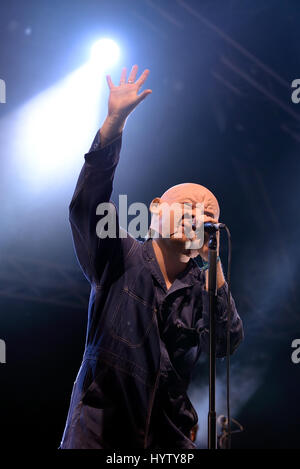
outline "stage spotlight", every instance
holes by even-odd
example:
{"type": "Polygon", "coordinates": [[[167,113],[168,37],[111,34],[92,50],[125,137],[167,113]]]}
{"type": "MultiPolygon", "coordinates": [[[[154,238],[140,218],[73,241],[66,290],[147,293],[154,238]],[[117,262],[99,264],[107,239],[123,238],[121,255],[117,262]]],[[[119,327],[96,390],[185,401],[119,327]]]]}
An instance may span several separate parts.
{"type": "Polygon", "coordinates": [[[91,50],[91,63],[96,66],[100,67],[101,69],[105,69],[110,67],[115,64],[118,60],[120,55],[120,50],[117,44],[112,40],[108,38],[103,38],[94,43],[91,50]]]}
{"type": "Polygon", "coordinates": [[[91,52],[91,57],[87,57],[87,62],[51,87],[34,97],[20,108],[12,120],[13,124],[17,127],[14,133],[18,137],[13,139],[16,169],[19,173],[22,184],[27,183],[30,192],[45,191],[54,183],[56,188],[66,184],[67,178],[73,179],[83,163],[82,155],[87,152],[101,120],[100,116],[104,117],[107,110],[100,98],[104,85],[107,93],[104,76],[106,69],[116,63],[120,54],[119,48],[113,40],[104,38],[94,43],[91,52]]]}
{"type": "Polygon", "coordinates": [[[68,176],[74,170],[78,164],[82,164],[82,156],[89,148],[92,139],[97,129],[101,107],[100,98],[103,87],[103,80],[86,64],[69,75],[64,79],[43,92],[36,96],[19,110],[17,147],[17,164],[23,182],[27,181],[31,191],[45,189],[55,182],[56,186],[60,184],[65,184],[68,176]]]}

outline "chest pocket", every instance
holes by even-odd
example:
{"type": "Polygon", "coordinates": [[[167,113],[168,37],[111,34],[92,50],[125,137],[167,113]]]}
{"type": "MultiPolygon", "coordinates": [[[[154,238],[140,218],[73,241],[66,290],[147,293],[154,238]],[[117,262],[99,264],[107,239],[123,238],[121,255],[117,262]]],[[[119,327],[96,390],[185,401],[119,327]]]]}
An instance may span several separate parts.
{"type": "Polygon", "coordinates": [[[138,347],[142,346],[154,324],[156,320],[156,315],[157,309],[150,301],[144,299],[131,290],[127,287],[124,287],[121,292],[119,300],[111,321],[111,332],[114,337],[124,342],[130,347],[138,347]]]}

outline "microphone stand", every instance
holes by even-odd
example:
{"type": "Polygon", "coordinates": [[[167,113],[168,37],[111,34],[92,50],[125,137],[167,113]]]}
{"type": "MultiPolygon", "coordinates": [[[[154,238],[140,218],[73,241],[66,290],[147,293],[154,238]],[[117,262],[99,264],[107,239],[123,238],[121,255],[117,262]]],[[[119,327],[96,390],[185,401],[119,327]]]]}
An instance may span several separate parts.
{"type": "Polygon", "coordinates": [[[208,449],[217,449],[217,437],[215,400],[216,368],[216,347],[215,326],[217,291],[217,241],[216,232],[215,230],[209,234],[209,239],[208,248],[209,246],[208,261],[209,265],[208,280],[209,308],[209,387],[209,402],[208,425],[208,449]]]}

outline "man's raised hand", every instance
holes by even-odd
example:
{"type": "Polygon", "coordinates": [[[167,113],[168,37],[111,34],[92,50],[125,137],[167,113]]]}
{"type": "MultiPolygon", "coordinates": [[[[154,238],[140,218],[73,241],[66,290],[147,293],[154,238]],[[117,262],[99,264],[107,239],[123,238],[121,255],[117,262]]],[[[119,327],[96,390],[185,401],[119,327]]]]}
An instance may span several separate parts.
{"type": "Polygon", "coordinates": [[[138,72],[138,66],[134,65],[131,70],[128,80],[126,82],[126,68],[122,69],[120,81],[118,86],[114,85],[109,74],[106,77],[110,92],[108,104],[108,115],[112,118],[122,121],[124,121],[139,103],[145,99],[147,95],[152,93],[152,89],[148,89],[139,94],[138,93],[140,89],[145,82],[150,72],[147,68],[136,81],[137,70],[138,72]]]}
{"type": "Polygon", "coordinates": [[[127,117],[141,101],[145,99],[147,95],[152,93],[152,89],[148,89],[139,94],[138,93],[140,89],[145,82],[150,71],[147,68],[136,81],[138,66],[134,64],[126,83],[126,68],[123,68],[122,71],[119,85],[115,86],[112,81],[110,75],[106,77],[110,92],[108,103],[108,114],[100,130],[101,147],[102,147],[114,140],[123,130],[127,117]]]}

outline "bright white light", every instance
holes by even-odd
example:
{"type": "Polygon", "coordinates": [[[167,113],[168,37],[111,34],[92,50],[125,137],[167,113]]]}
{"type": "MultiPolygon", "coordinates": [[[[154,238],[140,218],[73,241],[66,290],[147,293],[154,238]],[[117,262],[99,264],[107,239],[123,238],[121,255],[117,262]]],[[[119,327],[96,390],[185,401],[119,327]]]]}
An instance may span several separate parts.
{"type": "Polygon", "coordinates": [[[18,135],[17,164],[24,182],[27,180],[33,188],[45,187],[49,184],[58,183],[60,179],[66,179],[71,170],[79,164],[83,164],[83,154],[88,151],[93,137],[99,123],[99,97],[102,90],[104,77],[99,76],[89,66],[85,65],[71,74],[59,83],[37,96],[19,110],[17,122],[19,126],[18,135]]]}
{"type": "MultiPolygon", "coordinates": [[[[91,60],[48,89],[34,97],[10,117],[15,130],[10,145],[15,174],[19,176],[19,181],[22,186],[26,184],[33,192],[46,191],[51,186],[59,187],[66,184],[68,178],[75,179],[79,169],[84,161],[83,156],[89,149],[93,138],[107,111],[107,87],[105,81],[105,69],[117,61],[120,53],[119,48],[115,42],[104,38],[94,43],[91,60]],[[105,89],[105,99],[99,99],[105,89]]],[[[2,133],[0,129],[0,142],[2,139],[2,133]]]]}
{"type": "Polygon", "coordinates": [[[92,47],[91,52],[91,61],[95,66],[99,66],[102,70],[103,69],[110,67],[116,63],[119,58],[120,54],[120,50],[117,44],[113,40],[105,38],[98,40],[92,47]]]}

